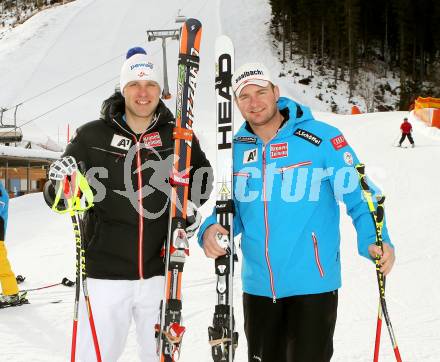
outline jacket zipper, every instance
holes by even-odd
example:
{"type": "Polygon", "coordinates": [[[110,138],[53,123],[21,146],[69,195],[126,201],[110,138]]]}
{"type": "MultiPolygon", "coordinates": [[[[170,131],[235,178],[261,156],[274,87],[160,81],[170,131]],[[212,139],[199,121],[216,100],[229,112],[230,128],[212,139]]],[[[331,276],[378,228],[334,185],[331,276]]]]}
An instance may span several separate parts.
{"type": "Polygon", "coordinates": [[[281,178],[283,179],[284,175],[285,172],[291,169],[295,168],[299,168],[299,167],[311,165],[313,163],[310,161],[303,161],[305,162],[301,162],[287,166],[286,166],[279,168],[279,170],[281,174],[281,178]]]}
{"type": "MultiPolygon", "coordinates": [[[[142,199],[143,201],[142,189],[143,185],[142,184],[141,161],[140,152],[140,144],[139,139],[138,141],[134,135],[134,139],[136,143],[136,160],[138,172],[138,178],[137,176],[138,186],[138,212],[139,216],[138,239],[138,267],[139,275],[140,279],[144,279],[143,270],[143,229],[144,225],[143,214],[143,208],[142,199]]],[[[143,133],[140,138],[142,140],[143,133]]]]}
{"type": "Polygon", "coordinates": [[[251,173],[241,172],[235,172],[234,171],[233,176],[237,176],[237,177],[239,176],[249,178],[250,174],[251,173]]]}
{"type": "Polygon", "coordinates": [[[144,279],[143,268],[143,235],[144,223],[143,206],[142,202],[143,198],[142,190],[143,186],[142,181],[141,164],[140,149],[140,142],[143,138],[146,133],[156,124],[159,117],[159,113],[150,125],[141,135],[138,140],[135,133],[124,129],[113,117],[112,121],[120,128],[125,132],[129,133],[132,137],[136,145],[136,161],[138,173],[138,206],[139,210],[138,212],[139,216],[138,239],[138,273],[140,279],[144,279]]]}
{"type": "Polygon", "coordinates": [[[319,253],[318,242],[316,236],[314,232],[312,232],[312,237],[314,249],[315,259],[320,275],[322,278],[324,275],[324,271],[322,265],[320,261],[319,253]]]}
{"type": "Polygon", "coordinates": [[[264,211],[265,227],[266,231],[265,236],[265,255],[268,268],[270,277],[271,291],[272,291],[273,303],[276,303],[276,295],[275,291],[273,274],[270,262],[268,245],[269,241],[269,233],[268,210],[268,204],[266,196],[266,145],[263,145],[263,193],[264,211]]]}

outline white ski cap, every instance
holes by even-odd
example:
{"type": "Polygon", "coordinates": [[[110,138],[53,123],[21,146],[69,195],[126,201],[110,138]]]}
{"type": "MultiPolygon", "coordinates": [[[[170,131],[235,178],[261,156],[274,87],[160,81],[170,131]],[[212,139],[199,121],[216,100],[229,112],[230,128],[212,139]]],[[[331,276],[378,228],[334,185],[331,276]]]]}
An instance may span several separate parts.
{"type": "Polygon", "coordinates": [[[232,88],[236,96],[238,97],[241,91],[246,85],[253,84],[261,87],[265,87],[272,82],[270,74],[267,68],[263,64],[259,63],[246,63],[237,69],[234,73],[232,77],[232,88]]]}
{"type": "Polygon", "coordinates": [[[135,47],[129,49],[126,56],[126,59],[121,69],[120,78],[120,90],[123,96],[124,94],[124,88],[129,82],[139,80],[152,80],[161,85],[161,77],[160,70],[153,60],[149,57],[144,49],[140,47],[135,47]]]}

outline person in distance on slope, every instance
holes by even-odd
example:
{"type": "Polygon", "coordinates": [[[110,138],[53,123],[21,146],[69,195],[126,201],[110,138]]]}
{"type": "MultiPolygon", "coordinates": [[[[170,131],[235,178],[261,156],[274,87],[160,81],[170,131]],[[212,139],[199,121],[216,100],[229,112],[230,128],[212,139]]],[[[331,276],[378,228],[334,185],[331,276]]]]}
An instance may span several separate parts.
{"type": "MultiPolygon", "coordinates": [[[[172,163],[174,141],[172,136],[175,120],[171,112],[160,99],[161,85],[160,73],[155,63],[142,48],[131,48],[120,72],[120,90],[103,102],[101,119],[86,124],[79,128],[75,137],[67,147],[64,156],[73,156],[78,163],[83,163],[86,172],[92,168],[101,168],[98,172],[99,181],[90,184],[96,191],[94,206],[84,214],[84,230],[86,245],[86,266],[88,285],[99,344],[103,361],[117,361],[123,352],[131,321],[134,318],[141,361],[157,361],[155,333],[154,326],[158,319],[160,303],[164,292],[164,259],[161,252],[167,237],[169,215],[168,211],[170,190],[169,179],[172,163]]],[[[197,213],[197,207],[206,201],[212,189],[212,168],[195,137],[192,144],[190,180],[190,198],[188,215],[197,213]]],[[[86,312],[82,307],[79,318],[78,352],[81,361],[96,361],[95,353],[86,312]]],[[[199,219],[187,227],[189,237],[201,223],[199,219]]],[[[46,200],[50,206],[52,197],[48,195],[46,200]]]]}
{"type": "Polygon", "coordinates": [[[7,250],[5,244],[5,238],[8,216],[9,197],[7,191],[0,181],[0,282],[3,294],[0,298],[0,308],[7,306],[13,306],[20,305],[27,302],[26,298],[26,294],[20,294],[16,278],[11,268],[11,266],[7,256],[7,250]]]}
{"type": "Polygon", "coordinates": [[[412,126],[409,122],[407,117],[405,117],[402,124],[401,123],[400,129],[402,133],[402,135],[399,142],[398,147],[401,147],[403,142],[407,137],[412,147],[414,148],[414,141],[412,137],[412,126]]]}
{"type": "MultiPolygon", "coordinates": [[[[268,69],[261,63],[247,63],[237,69],[231,80],[236,103],[245,121],[234,138],[234,200],[235,204],[234,233],[241,234],[244,325],[248,346],[248,360],[267,362],[328,362],[333,355],[333,336],[337,316],[338,290],[341,286],[339,209],[338,201],[344,202],[357,232],[359,254],[371,260],[380,255],[381,272],[388,274],[393,266],[396,257],[385,225],[383,229],[384,253],[375,244],[375,227],[367,204],[363,199],[355,166],[359,162],[354,152],[338,129],[325,123],[315,120],[310,109],[280,95],[279,88],[273,84],[268,69]]],[[[198,237],[206,255],[212,258],[225,254],[225,250],[217,244],[217,234],[227,232],[216,222],[215,211],[201,226],[198,237]]]]}

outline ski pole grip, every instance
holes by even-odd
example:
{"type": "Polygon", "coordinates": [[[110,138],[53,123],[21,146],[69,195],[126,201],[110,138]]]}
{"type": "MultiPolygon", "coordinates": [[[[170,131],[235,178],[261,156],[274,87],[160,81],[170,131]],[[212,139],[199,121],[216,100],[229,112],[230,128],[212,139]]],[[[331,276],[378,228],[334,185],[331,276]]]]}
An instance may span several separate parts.
{"type": "Polygon", "coordinates": [[[61,284],[68,287],[72,287],[75,283],[67,278],[68,277],[64,277],[62,280],[61,284]]]}

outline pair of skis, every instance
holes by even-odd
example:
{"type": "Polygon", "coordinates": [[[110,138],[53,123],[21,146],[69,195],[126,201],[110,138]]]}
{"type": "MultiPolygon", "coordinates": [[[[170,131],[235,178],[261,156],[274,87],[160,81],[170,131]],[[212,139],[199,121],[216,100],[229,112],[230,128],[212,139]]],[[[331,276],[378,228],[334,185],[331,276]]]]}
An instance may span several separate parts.
{"type": "Polygon", "coordinates": [[[165,289],[160,308],[160,320],[156,327],[157,351],[160,362],[170,362],[175,361],[175,356],[179,354],[185,328],[182,324],[182,306],[181,283],[183,270],[186,258],[189,254],[189,245],[186,233],[188,193],[190,178],[190,166],[193,133],[192,128],[194,114],[193,110],[195,90],[199,65],[199,56],[202,28],[201,23],[195,19],[188,19],[181,27],[178,66],[178,72],[176,102],[176,120],[173,132],[174,146],[173,167],[170,178],[171,189],[168,234],[165,249],[165,289]]]}
{"type": "MultiPolygon", "coordinates": [[[[189,252],[189,244],[185,230],[186,226],[190,164],[191,156],[194,94],[199,66],[199,56],[202,26],[197,19],[188,19],[182,27],[180,37],[176,106],[176,123],[173,133],[174,145],[173,169],[170,180],[171,188],[168,234],[165,250],[165,285],[164,296],[160,308],[160,321],[156,326],[157,350],[160,362],[173,362],[179,353],[185,328],[182,324],[182,313],[181,282],[184,265],[189,252]]],[[[231,81],[233,69],[233,53],[232,42],[226,37],[219,37],[216,44],[216,88],[217,98],[218,146],[217,175],[219,179],[218,186],[217,214],[219,223],[230,231],[229,235],[233,235],[232,224],[233,213],[232,184],[232,131],[233,109],[231,81]]],[[[232,305],[232,284],[234,258],[233,237],[224,236],[222,241],[229,246],[227,255],[216,260],[217,287],[218,303],[215,308],[213,323],[208,332],[214,361],[233,361],[234,352],[239,336],[234,330],[234,321],[232,305]]]]}

